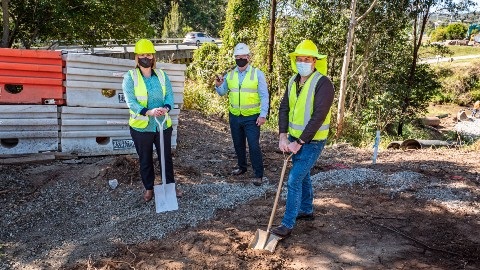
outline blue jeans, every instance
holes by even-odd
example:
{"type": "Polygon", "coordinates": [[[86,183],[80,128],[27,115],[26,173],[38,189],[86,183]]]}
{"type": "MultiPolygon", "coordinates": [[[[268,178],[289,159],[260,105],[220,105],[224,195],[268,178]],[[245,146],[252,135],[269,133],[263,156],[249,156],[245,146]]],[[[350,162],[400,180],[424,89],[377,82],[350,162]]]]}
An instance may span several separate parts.
{"type": "Polygon", "coordinates": [[[256,121],[259,116],[258,114],[250,116],[236,116],[230,113],[229,114],[229,119],[231,134],[238,161],[238,167],[242,170],[247,170],[246,143],[248,140],[250,159],[254,172],[256,178],[262,178],[264,171],[262,154],[259,142],[260,138],[260,127],[256,125],[256,121]]]}
{"type": "Polygon", "coordinates": [[[298,153],[292,156],[292,161],[293,165],[289,173],[287,185],[288,190],[287,195],[286,208],[284,216],[282,221],[282,225],[292,230],[295,224],[297,215],[300,213],[308,214],[313,213],[313,190],[310,175],[310,171],[319,157],[325,145],[326,140],[314,141],[303,145],[298,153]]]}

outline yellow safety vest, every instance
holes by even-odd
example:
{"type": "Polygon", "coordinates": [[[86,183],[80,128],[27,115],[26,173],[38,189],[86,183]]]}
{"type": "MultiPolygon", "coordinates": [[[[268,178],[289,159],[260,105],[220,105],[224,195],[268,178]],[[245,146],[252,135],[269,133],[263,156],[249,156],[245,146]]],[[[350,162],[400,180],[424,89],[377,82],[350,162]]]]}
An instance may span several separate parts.
{"type": "MultiPolygon", "coordinates": [[[[148,98],[148,94],[146,86],[141,73],[140,69],[136,68],[137,69],[129,70],[131,76],[134,82],[134,94],[139,104],[146,108],[147,108],[148,98]]],[[[130,109],[130,113],[129,126],[136,128],[143,128],[147,127],[149,120],[149,116],[145,115],[138,114],[130,109]]],[[[164,99],[166,95],[165,77],[165,73],[160,69],[155,69],[152,71],[156,74],[162,88],[164,99]]],[[[168,114],[164,117],[167,117],[167,128],[171,126],[172,122],[168,114]]]]}
{"type": "Polygon", "coordinates": [[[258,93],[258,76],[255,68],[250,66],[244,79],[240,86],[239,77],[239,73],[237,69],[232,70],[227,77],[227,84],[229,91],[229,110],[233,115],[238,116],[240,115],[247,116],[255,115],[260,113],[260,97],[258,93]]]}
{"type": "MultiPolygon", "coordinates": [[[[291,136],[298,138],[300,137],[309,121],[313,112],[315,89],[318,82],[322,76],[319,72],[315,71],[306,81],[298,96],[297,93],[295,80],[296,74],[290,80],[288,86],[289,108],[289,126],[288,131],[291,136]]],[[[322,125],[315,134],[313,140],[323,140],[328,137],[331,115],[331,111],[329,111],[322,125]]]]}

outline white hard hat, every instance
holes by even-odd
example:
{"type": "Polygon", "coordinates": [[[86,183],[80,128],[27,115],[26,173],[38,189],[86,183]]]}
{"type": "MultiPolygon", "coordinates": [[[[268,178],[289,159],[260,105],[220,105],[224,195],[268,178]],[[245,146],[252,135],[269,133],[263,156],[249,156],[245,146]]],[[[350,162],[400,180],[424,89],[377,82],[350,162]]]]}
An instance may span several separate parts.
{"type": "Polygon", "coordinates": [[[241,55],[246,55],[250,54],[249,46],[243,43],[239,43],[235,46],[234,51],[234,56],[241,55]]]}

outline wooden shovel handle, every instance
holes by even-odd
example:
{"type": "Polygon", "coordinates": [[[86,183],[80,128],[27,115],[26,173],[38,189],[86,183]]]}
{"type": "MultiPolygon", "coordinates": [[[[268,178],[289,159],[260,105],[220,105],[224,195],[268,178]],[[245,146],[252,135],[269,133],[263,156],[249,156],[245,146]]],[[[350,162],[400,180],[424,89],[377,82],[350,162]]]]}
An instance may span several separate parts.
{"type": "Polygon", "coordinates": [[[287,165],[289,160],[292,158],[293,154],[292,152],[284,161],[284,163],[282,169],[280,180],[278,186],[272,211],[270,217],[269,222],[267,228],[267,233],[269,233],[269,231],[272,225],[276,210],[278,202],[278,200],[280,195],[284,177],[286,170],[287,165]]]}

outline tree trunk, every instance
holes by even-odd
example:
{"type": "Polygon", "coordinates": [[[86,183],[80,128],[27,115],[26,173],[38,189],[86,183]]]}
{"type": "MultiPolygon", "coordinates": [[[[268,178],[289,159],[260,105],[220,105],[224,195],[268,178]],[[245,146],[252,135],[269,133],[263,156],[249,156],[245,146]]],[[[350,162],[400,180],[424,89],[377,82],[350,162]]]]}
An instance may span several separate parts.
{"type": "Polygon", "coordinates": [[[357,19],[356,18],[356,0],[352,0],[351,5],[351,10],[352,14],[350,19],[349,30],[347,34],[347,40],[345,48],[344,61],[343,61],[341,77],[340,81],[339,98],[338,108],[337,115],[337,121],[336,140],[341,136],[343,129],[344,116],[345,104],[345,100],[347,84],[348,69],[350,60],[350,54],[354,38],[355,26],[359,23],[365,18],[367,14],[371,12],[377,1],[378,0],[374,0],[370,6],[364,14],[357,19]]]}
{"type": "Polygon", "coordinates": [[[8,10],[9,4],[9,0],[3,0],[1,1],[3,24],[2,22],[3,30],[2,40],[0,46],[0,47],[7,48],[9,47],[9,33],[10,35],[9,28],[9,15],[8,10]]]}
{"type": "MultiPolygon", "coordinates": [[[[414,38],[413,57],[408,79],[407,84],[407,90],[405,91],[409,91],[415,84],[415,75],[417,64],[419,49],[421,45],[422,41],[422,37],[425,30],[426,24],[427,23],[431,6],[429,3],[425,8],[425,10],[421,18],[421,24],[420,31],[421,32],[417,33],[417,29],[418,15],[414,21],[413,34],[414,38]]],[[[402,115],[406,113],[410,103],[410,93],[406,93],[403,101],[402,108],[402,115]]],[[[401,137],[403,133],[404,120],[401,118],[398,125],[397,134],[401,137]]]]}
{"type": "Polygon", "coordinates": [[[351,15],[347,37],[344,56],[342,67],[340,82],[339,97],[338,109],[337,114],[337,119],[336,140],[341,136],[343,130],[344,110],[345,104],[346,86],[348,73],[348,69],[350,60],[350,54],[353,42],[355,26],[356,24],[356,18],[355,14],[356,6],[356,0],[352,0],[351,5],[351,15]]]}
{"type": "Polygon", "coordinates": [[[268,50],[268,60],[267,64],[268,68],[268,73],[271,74],[273,70],[273,51],[274,43],[275,29],[276,15],[276,11],[277,1],[275,0],[271,0],[271,4],[270,23],[269,37],[268,50]]]}

